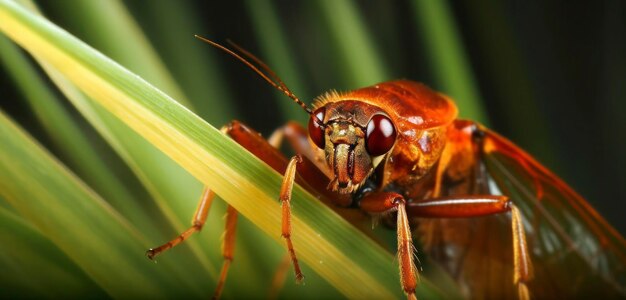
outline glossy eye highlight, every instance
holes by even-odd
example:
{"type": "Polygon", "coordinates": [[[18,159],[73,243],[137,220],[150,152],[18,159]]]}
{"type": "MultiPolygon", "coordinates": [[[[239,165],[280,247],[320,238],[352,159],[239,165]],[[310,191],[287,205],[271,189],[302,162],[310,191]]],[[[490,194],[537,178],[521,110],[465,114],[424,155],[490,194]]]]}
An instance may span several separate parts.
{"type": "Polygon", "coordinates": [[[392,122],[386,115],[378,114],[372,117],[367,126],[366,133],[366,145],[368,153],[373,156],[376,156],[384,154],[390,150],[394,144],[396,137],[396,131],[392,122]]]}
{"type": "Polygon", "coordinates": [[[319,148],[324,149],[325,143],[324,131],[323,122],[325,114],[325,107],[321,107],[314,111],[309,120],[308,127],[309,135],[311,139],[319,148]]]}

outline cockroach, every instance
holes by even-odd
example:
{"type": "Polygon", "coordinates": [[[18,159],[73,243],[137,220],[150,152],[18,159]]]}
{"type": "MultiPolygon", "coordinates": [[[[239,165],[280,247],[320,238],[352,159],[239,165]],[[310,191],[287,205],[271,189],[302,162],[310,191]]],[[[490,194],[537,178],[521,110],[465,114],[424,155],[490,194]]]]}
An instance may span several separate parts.
{"type": "MultiPolygon", "coordinates": [[[[626,241],[580,196],[554,174],[510,141],[474,121],[457,119],[457,108],[452,100],[420,83],[404,80],[389,81],[343,93],[332,91],[320,96],[310,107],[296,97],[270,68],[252,54],[232,43],[235,51],[196,35],[200,39],[234,56],[299,105],[310,115],[307,130],[293,121],[281,127],[267,140],[237,120],[223,127],[222,131],[284,176],[279,197],[282,204],[282,231],[295,273],[296,282],[303,278],[291,237],[291,189],[296,178],[310,193],[327,198],[336,206],[357,208],[369,214],[382,216],[397,232],[397,253],[402,287],[409,300],[414,298],[419,275],[414,260],[413,233],[419,237],[421,250],[446,269],[457,282],[462,293],[469,298],[583,298],[593,296],[605,298],[626,297],[626,241]],[[297,154],[289,160],[277,150],[283,138],[287,140],[297,154]]],[[[147,251],[149,259],[183,241],[204,225],[214,193],[206,188],[190,228],[174,239],[159,247],[147,251]]],[[[233,256],[237,210],[228,206],[223,250],[224,262],[214,297],[219,297],[233,256]]]]}

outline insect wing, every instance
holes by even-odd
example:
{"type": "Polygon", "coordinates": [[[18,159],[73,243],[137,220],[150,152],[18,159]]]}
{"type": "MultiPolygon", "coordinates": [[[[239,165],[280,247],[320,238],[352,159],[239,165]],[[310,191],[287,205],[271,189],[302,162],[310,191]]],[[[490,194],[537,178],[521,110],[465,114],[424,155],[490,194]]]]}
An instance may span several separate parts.
{"type": "Polygon", "coordinates": [[[488,175],[489,188],[493,194],[506,194],[520,210],[523,216],[528,245],[534,267],[534,278],[529,285],[532,294],[540,298],[553,296],[577,298],[602,294],[611,298],[626,298],[626,243],[623,237],[604,220],[585,200],[561,180],[526,153],[504,138],[492,132],[486,130],[483,159],[488,175]]]}

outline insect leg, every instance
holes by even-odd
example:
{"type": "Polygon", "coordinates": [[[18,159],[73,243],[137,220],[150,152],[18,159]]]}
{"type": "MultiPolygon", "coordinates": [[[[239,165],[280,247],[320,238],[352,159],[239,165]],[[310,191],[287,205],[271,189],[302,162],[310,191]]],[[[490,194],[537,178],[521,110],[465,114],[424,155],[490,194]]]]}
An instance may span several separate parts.
{"type": "Polygon", "coordinates": [[[514,264],[514,283],[516,283],[518,287],[518,291],[519,299],[530,299],[530,295],[526,283],[532,279],[533,275],[532,264],[528,250],[524,228],[521,214],[516,206],[512,205],[511,207],[512,219],[513,240],[514,264]]]}
{"type": "Polygon", "coordinates": [[[291,206],[290,206],[292,190],[296,172],[296,165],[303,160],[298,156],[295,156],[291,158],[284,175],[279,198],[282,206],[282,236],[285,238],[289,253],[294,267],[296,278],[296,282],[301,282],[304,277],[301,271],[296,255],[291,239],[292,226],[291,225],[291,206]]]}
{"type": "MultiPolygon", "coordinates": [[[[257,133],[237,121],[233,121],[220,129],[239,144],[271,166],[275,170],[279,172],[283,172],[287,165],[287,159],[272,145],[265,140],[257,133]]],[[[210,189],[205,188],[204,192],[194,216],[192,226],[174,239],[158,247],[148,250],[146,254],[151,259],[157,255],[179,244],[185,240],[195,232],[200,230],[204,224],[208,215],[209,208],[215,195],[210,189]]],[[[230,231],[228,224],[237,223],[229,220],[235,217],[227,217],[227,223],[223,251],[225,258],[225,266],[223,270],[219,285],[223,285],[226,273],[225,273],[232,260],[232,252],[233,246],[226,246],[233,243],[234,239],[234,225],[230,231]]],[[[304,173],[309,177],[318,177],[319,172],[310,174],[304,173]]],[[[226,215],[236,215],[236,213],[231,213],[226,215]]],[[[230,207],[228,208],[234,210],[234,208],[230,207]]],[[[218,288],[217,292],[222,288],[218,288]]]]}
{"type": "Polygon", "coordinates": [[[226,214],[225,229],[223,238],[222,249],[222,254],[224,259],[218,283],[216,289],[214,293],[213,299],[217,299],[220,297],[227,275],[230,265],[233,259],[234,254],[236,225],[237,223],[237,217],[238,213],[236,209],[229,205],[227,208],[226,214]]]}
{"type": "MultiPolygon", "coordinates": [[[[297,141],[304,148],[302,141],[308,142],[306,133],[299,126],[289,123],[273,135],[272,141],[273,145],[269,143],[258,134],[239,122],[233,121],[228,127],[228,135],[249,151],[269,165],[275,170],[279,172],[285,172],[281,192],[289,187],[289,192],[281,193],[281,200],[283,204],[283,234],[291,235],[290,224],[291,217],[290,203],[291,195],[290,190],[294,180],[296,181],[309,191],[315,194],[323,196],[322,200],[331,198],[324,193],[328,193],[326,186],[325,175],[305,156],[297,155],[298,165],[298,174],[295,173],[295,163],[291,167],[287,167],[288,163],[287,159],[273,146],[277,146],[282,139],[280,136],[284,135],[285,139],[289,141],[297,141]]],[[[301,280],[303,276],[298,265],[294,263],[294,268],[296,272],[296,280],[301,280]]],[[[295,253],[290,237],[285,239],[289,250],[294,253],[293,257],[295,258],[295,253]]],[[[332,195],[335,199],[348,199],[339,203],[349,203],[351,200],[348,195],[343,195],[344,197],[332,195]]],[[[297,153],[300,148],[294,147],[297,153]]]]}
{"type": "Polygon", "coordinates": [[[398,252],[398,258],[401,277],[401,282],[408,299],[416,299],[415,290],[419,279],[417,270],[413,260],[414,258],[414,249],[412,241],[411,230],[409,226],[406,208],[406,201],[400,194],[389,192],[379,192],[370,194],[364,197],[359,203],[362,210],[372,213],[385,213],[397,211],[397,230],[398,252]]]}
{"type": "Polygon", "coordinates": [[[291,136],[284,130],[279,129],[272,136],[269,142],[263,139],[256,133],[239,122],[231,122],[230,127],[229,135],[258,157],[262,159],[276,170],[280,172],[285,170],[283,181],[279,198],[282,205],[282,235],[286,241],[290,257],[294,266],[296,281],[299,282],[304,278],[299,265],[291,239],[291,209],[290,205],[293,183],[296,179],[296,164],[308,168],[299,172],[308,178],[319,177],[319,170],[315,169],[315,166],[311,166],[309,161],[303,159],[299,156],[294,156],[287,164],[283,155],[276,149],[282,140],[283,133],[289,140],[291,136]]]}
{"type": "Polygon", "coordinates": [[[520,299],[530,299],[529,292],[526,283],[532,279],[532,265],[527,246],[525,233],[520,212],[506,196],[483,195],[476,196],[452,197],[445,197],[418,202],[408,203],[408,211],[411,216],[433,218],[459,218],[476,217],[500,213],[511,212],[512,219],[511,221],[513,241],[514,276],[513,281],[517,286],[520,299]]]}
{"type": "MultiPolygon", "coordinates": [[[[288,141],[296,153],[303,153],[303,155],[311,160],[312,154],[311,148],[305,146],[308,144],[306,131],[297,123],[293,122],[288,122],[286,125],[278,128],[273,132],[267,140],[270,145],[279,150],[286,136],[288,141]]],[[[275,299],[278,297],[278,293],[284,284],[288,270],[291,264],[291,256],[288,252],[283,258],[273,277],[271,285],[268,294],[268,299],[275,299]]]]}
{"type": "Polygon", "coordinates": [[[455,218],[476,217],[499,213],[504,213],[510,211],[511,201],[505,196],[482,195],[476,196],[450,197],[443,197],[430,199],[418,202],[412,202],[408,204],[408,213],[413,217],[442,218],[455,218]]]}
{"type": "Polygon", "coordinates": [[[207,218],[210,207],[215,195],[208,187],[205,187],[200,200],[192,221],[192,226],[175,238],[162,245],[158,247],[149,249],[146,253],[146,256],[151,259],[163,252],[179,244],[191,236],[195,232],[201,230],[207,218]]]}
{"type": "MultiPolygon", "coordinates": [[[[149,249],[146,253],[148,258],[152,259],[161,253],[179,244],[191,236],[195,232],[200,231],[205,223],[211,203],[215,195],[207,186],[205,188],[193,218],[192,226],[175,238],[158,247],[149,249]]],[[[236,135],[239,123],[234,120],[231,124],[223,126],[221,129],[222,133],[227,134],[237,142],[246,148],[245,140],[246,142],[245,136],[236,135]]],[[[258,153],[254,155],[260,156],[258,153]]]]}

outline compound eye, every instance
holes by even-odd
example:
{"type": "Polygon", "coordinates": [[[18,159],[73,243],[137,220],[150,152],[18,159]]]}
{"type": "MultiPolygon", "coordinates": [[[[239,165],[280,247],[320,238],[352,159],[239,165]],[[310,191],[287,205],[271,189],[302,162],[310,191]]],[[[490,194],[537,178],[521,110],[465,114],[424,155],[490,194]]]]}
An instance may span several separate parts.
{"type": "Polygon", "coordinates": [[[319,148],[324,149],[325,144],[324,129],[323,123],[325,112],[325,107],[321,107],[314,111],[309,120],[308,127],[309,135],[311,139],[319,148]]]}
{"type": "Polygon", "coordinates": [[[378,114],[372,117],[367,126],[366,131],[366,145],[368,153],[373,156],[378,156],[386,153],[393,147],[396,137],[396,132],[392,122],[386,115],[378,114]]]}

